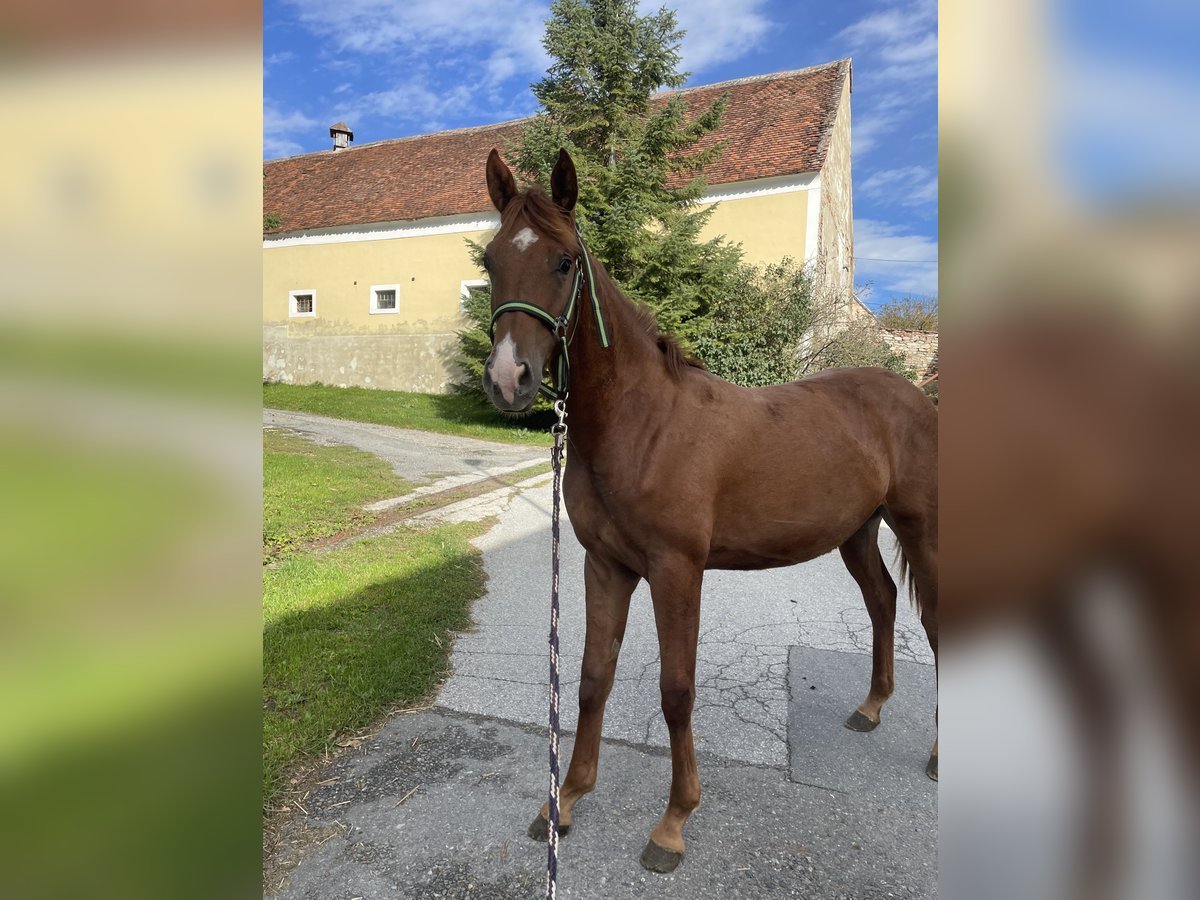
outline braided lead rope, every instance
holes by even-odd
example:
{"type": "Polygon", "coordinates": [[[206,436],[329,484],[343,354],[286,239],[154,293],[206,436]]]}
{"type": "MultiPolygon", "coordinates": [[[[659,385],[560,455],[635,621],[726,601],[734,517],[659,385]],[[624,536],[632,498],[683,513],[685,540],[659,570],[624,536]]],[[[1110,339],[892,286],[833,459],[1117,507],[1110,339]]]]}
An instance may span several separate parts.
{"type": "Polygon", "coordinates": [[[550,761],[548,847],[546,899],[555,900],[557,881],[560,771],[559,756],[560,721],[559,716],[559,571],[561,475],[565,437],[567,433],[565,396],[555,402],[554,407],[559,420],[551,429],[554,436],[554,446],[552,450],[553,483],[552,520],[552,560],[551,615],[549,637],[550,657],[549,708],[549,760],[550,761]]]}

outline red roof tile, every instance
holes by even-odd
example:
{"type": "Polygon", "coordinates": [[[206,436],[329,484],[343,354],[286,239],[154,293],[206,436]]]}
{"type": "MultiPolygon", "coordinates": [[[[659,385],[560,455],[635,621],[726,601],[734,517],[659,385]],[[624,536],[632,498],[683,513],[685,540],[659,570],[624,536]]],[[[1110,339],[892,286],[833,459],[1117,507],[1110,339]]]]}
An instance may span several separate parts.
{"type": "MultiPolygon", "coordinates": [[[[371,143],[336,151],[328,150],[265,162],[264,213],[279,215],[281,226],[275,232],[418,219],[491,210],[484,177],[484,162],[490,150],[515,140],[525,119],[491,125],[371,143]]],[[[820,66],[680,90],[694,110],[702,110],[727,91],[729,100],[721,128],[703,140],[701,147],[722,139],[728,142],[725,152],[704,173],[710,185],[820,170],[843,83],[850,70],[849,58],[820,66]]]]}

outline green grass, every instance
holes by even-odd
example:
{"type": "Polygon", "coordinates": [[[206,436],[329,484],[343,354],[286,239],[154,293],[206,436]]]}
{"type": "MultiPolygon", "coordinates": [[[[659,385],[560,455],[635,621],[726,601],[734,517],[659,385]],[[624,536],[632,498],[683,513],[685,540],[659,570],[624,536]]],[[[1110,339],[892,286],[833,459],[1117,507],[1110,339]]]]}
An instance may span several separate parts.
{"type": "Polygon", "coordinates": [[[292,551],[301,544],[332,535],[351,527],[369,523],[373,517],[361,509],[363,505],[376,500],[403,495],[413,488],[413,484],[396,476],[389,465],[374,455],[344,446],[319,446],[298,436],[276,431],[264,431],[263,482],[263,532],[264,558],[272,559],[292,551]]]}
{"type": "Polygon", "coordinates": [[[335,744],[338,736],[366,727],[388,709],[424,698],[446,672],[451,633],[468,625],[470,602],[483,594],[485,579],[478,557],[469,540],[482,526],[461,524],[428,531],[402,530],[368,539],[322,555],[295,554],[264,574],[264,630],[263,653],[264,705],[264,803],[268,804],[284,783],[289,767],[317,757],[335,744]]]}
{"type": "Polygon", "coordinates": [[[551,420],[546,413],[517,419],[506,418],[469,397],[378,390],[356,387],[341,388],[324,385],[297,385],[263,383],[263,407],[314,413],[349,420],[472,437],[507,443],[549,446],[553,443],[548,431],[551,420]]]}
{"type": "Polygon", "coordinates": [[[165,396],[191,403],[210,401],[254,403],[247,382],[261,372],[261,345],[148,332],[145,336],[90,327],[86,330],[7,323],[0,333],[0,373],[50,380],[81,380],[90,387],[105,387],[165,396]]]}

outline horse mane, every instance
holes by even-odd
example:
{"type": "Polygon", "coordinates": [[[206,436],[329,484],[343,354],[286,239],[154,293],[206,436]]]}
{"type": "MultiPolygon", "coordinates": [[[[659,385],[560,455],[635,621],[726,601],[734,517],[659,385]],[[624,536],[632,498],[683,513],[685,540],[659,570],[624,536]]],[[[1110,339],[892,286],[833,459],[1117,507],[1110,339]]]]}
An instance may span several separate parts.
{"type": "Polygon", "coordinates": [[[672,377],[678,378],[687,367],[708,370],[703,362],[686,353],[679,341],[674,335],[661,331],[653,311],[646,305],[636,302],[631,304],[637,320],[653,340],[664,357],[668,371],[672,377]]]}
{"type": "MultiPolygon", "coordinates": [[[[506,224],[511,218],[522,217],[534,228],[564,245],[570,253],[579,253],[580,247],[573,212],[565,210],[551,199],[541,188],[534,186],[521,192],[506,205],[501,218],[506,224]]],[[[704,363],[686,353],[675,336],[660,330],[656,317],[649,307],[639,302],[629,302],[636,320],[662,353],[669,373],[673,378],[678,378],[687,367],[707,370],[704,363]]],[[[594,266],[622,297],[623,293],[614,284],[603,266],[594,266]]]]}

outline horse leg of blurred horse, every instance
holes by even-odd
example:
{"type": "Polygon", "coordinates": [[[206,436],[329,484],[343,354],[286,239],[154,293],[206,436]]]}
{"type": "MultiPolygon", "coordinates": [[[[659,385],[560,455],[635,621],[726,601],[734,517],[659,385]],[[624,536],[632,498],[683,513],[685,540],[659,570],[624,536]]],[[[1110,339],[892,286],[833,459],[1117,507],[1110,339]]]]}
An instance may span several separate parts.
{"type": "Polygon", "coordinates": [[[662,709],[670,737],[672,764],[672,779],[667,809],[653,830],[641,857],[642,865],[649,870],[664,873],[674,870],[683,858],[685,847],[682,831],[687,819],[699,804],[701,788],[696,763],[691,722],[695,693],[695,672],[699,626],[703,563],[681,555],[654,566],[649,579],[660,648],[660,689],[662,709]]]}
{"type": "Polygon", "coordinates": [[[1101,651],[1085,629],[1084,609],[1069,596],[1057,591],[1044,599],[1034,623],[1046,659],[1064,689],[1070,719],[1079,742],[1082,770],[1083,806],[1077,811],[1081,837],[1074,875],[1074,897],[1099,900],[1119,894],[1117,877],[1123,867],[1121,821],[1126,819],[1121,757],[1117,695],[1113,673],[1103,660],[1101,651]]]}
{"type": "MultiPolygon", "coordinates": [[[[640,578],[620,564],[606,561],[590,552],[586,556],[584,569],[586,620],[586,631],[579,692],[579,719],[569,768],[560,792],[560,833],[566,834],[573,822],[573,807],[579,798],[593,790],[596,780],[605,705],[614,680],[619,649],[624,636],[631,596],[640,578]]],[[[547,840],[549,810],[547,801],[529,828],[529,835],[537,840],[547,840]]]]}
{"type": "Polygon", "coordinates": [[[894,690],[894,625],[896,608],[897,588],[886,567],[878,546],[878,533],[881,515],[876,513],[839,548],[844,563],[861,590],[866,608],[871,620],[873,634],[871,683],[868,695],[846,721],[846,727],[859,732],[870,732],[880,723],[882,707],[894,690]]]}

